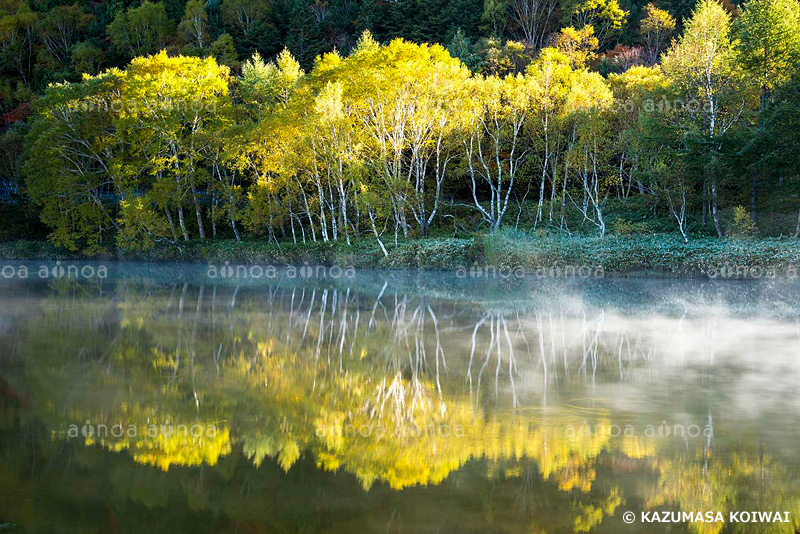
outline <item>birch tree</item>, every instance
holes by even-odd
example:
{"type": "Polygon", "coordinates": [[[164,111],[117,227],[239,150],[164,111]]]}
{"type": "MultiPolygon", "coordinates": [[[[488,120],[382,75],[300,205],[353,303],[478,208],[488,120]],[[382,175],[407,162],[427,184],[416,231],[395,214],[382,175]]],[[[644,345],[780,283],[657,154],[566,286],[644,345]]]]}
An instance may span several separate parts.
{"type": "Polygon", "coordinates": [[[501,78],[494,76],[473,78],[471,89],[472,97],[467,126],[464,131],[462,141],[474,205],[492,232],[500,228],[509,203],[520,168],[529,152],[530,148],[523,140],[532,105],[530,80],[522,75],[501,78]],[[479,199],[479,192],[488,188],[489,197],[488,206],[479,199]]]}
{"type": "Polygon", "coordinates": [[[723,137],[740,118],[748,97],[742,87],[741,80],[733,61],[734,51],[731,30],[731,16],[718,0],[701,0],[692,15],[681,38],[672,45],[663,60],[663,69],[683,97],[685,113],[682,118],[687,136],[696,135],[705,155],[704,182],[710,190],[710,209],[718,238],[724,235],[719,214],[717,158],[723,144],[723,137]]]}

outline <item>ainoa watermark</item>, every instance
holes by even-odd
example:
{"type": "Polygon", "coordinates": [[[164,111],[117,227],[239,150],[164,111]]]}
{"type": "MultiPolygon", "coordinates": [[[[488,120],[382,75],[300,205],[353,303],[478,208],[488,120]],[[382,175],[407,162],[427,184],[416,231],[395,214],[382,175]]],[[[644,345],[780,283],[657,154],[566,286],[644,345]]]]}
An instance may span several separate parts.
{"type": "Polygon", "coordinates": [[[706,424],[702,426],[695,424],[686,425],[677,423],[670,425],[665,419],[658,425],[646,424],[642,432],[642,427],[638,428],[630,424],[621,425],[606,423],[597,423],[590,425],[586,420],[580,425],[567,425],[565,429],[566,436],[571,438],[592,436],[629,437],[642,436],[650,438],[696,438],[701,436],[707,438],[713,437],[713,426],[706,424]]]}
{"type": "Polygon", "coordinates": [[[108,268],[104,265],[78,264],[68,263],[64,264],[60,261],[56,261],[54,265],[42,264],[38,266],[29,267],[26,265],[13,265],[9,264],[3,265],[0,269],[0,277],[7,279],[17,278],[22,279],[36,278],[41,279],[104,279],[108,277],[108,268]]]}
{"type": "Polygon", "coordinates": [[[713,266],[706,269],[706,275],[710,278],[714,279],[718,278],[723,279],[796,279],[798,276],[798,269],[794,266],[788,266],[784,268],[774,267],[765,267],[757,265],[727,265],[713,266]]]}
{"type": "Polygon", "coordinates": [[[80,427],[75,424],[69,426],[66,432],[67,438],[77,438],[82,436],[89,439],[116,438],[135,438],[141,436],[156,438],[160,435],[166,437],[170,437],[174,435],[178,437],[191,437],[195,438],[206,437],[217,437],[218,429],[215,424],[202,424],[198,423],[190,424],[173,424],[169,423],[140,425],[117,423],[109,425],[101,423],[94,424],[87,420],[84,425],[80,427]]]}
{"type": "Polygon", "coordinates": [[[438,424],[429,423],[423,426],[414,424],[410,425],[400,425],[392,428],[379,424],[366,423],[358,425],[348,423],[340,427],[329,427],[319,426],[316,430],[317,437],[322,438],[327,436],[344,437],[374,437],[380,439],[386,437],[402,438],[425,437],[465,437],[465,430],[462,424],[451,425],[446,423],[438,424]]]}
{"type": "Polygon", "coordinates": [[[456,277],[463,279],[522,279],[526,277],[543,279],[558,278],[604,278],[604,267],[597,265],[565,265],[535,266],[527,269],[521,265],[498,265],[486,264],[480,265],[476,262],[471,267],[459,266],[456,270],[456,277]]]}
{"type": "Polygon", "coordinates": [[[334,265],[330,266],[320,265],[311,265],[306,262],[299,266],[290,265],[286,266],[265,265],[251,264],[253,265],[236,264],[232,265],[227,261],[220,265],[209,265],[206,274],[208,279],[263,279],[274,280],[279,278],[298,279],[355,279],[357,270],[351,265],[344,266],[334,265]]]}

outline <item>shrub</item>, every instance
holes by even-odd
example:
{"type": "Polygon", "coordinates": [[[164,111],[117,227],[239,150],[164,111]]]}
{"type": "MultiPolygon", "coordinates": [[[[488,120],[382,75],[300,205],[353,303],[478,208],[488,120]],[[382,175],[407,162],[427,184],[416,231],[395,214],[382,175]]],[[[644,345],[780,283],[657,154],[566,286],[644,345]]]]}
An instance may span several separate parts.
{"type": "Polygon", "coordinates": [[[749,212],[742,206],[735,206],[733,213],[733,220],[729,234],[734,237],[751,237],[758,231],[755,223],[751,218],[749,212]]]}
{"type": "Polygon", "coordinates": [[[614,222],[613,227],[615,233],[620,236],[641,235],[648,233],[648,225],[644,222],[632,223],[623,218],[619,218],[614,222]]]}

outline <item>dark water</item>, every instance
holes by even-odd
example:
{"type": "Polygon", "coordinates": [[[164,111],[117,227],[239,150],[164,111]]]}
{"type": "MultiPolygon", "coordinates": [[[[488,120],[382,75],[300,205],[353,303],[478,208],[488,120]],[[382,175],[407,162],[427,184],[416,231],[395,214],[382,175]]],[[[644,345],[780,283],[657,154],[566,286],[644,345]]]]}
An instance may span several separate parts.
{"type": "Polygon", "coordinates": [[[209,279],[206,266],[111,265],[105,279],[41,279],[34,264],[29,279],[0,279],[0,532],[136,532],[347,533],[794,532],[800,522],[800,392],[800,286],[790,282],[583,279],[465,280],[452,275],[359,272],[348,278],[209,279]],[[641,523],[641,511],[721,512],[726,522],[641,523]],[[787,523],[731,523],[729,511],[780,511],[787,523]],[[628,511],[637,514],[632,525],[622,521],[628,511]]]}

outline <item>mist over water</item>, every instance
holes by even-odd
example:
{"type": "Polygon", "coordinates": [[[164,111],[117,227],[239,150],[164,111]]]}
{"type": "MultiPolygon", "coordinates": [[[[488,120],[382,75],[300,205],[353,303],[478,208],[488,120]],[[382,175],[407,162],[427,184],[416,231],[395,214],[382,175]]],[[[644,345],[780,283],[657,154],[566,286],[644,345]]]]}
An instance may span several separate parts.
{"type": "MultiPolygon", "coordinates": [[[[795,378],[800,375],[800,288],[794,282],[768,281],[577,279],[467,280],[448,274],[359,271],[349,278],[208,279],[205,265],[162,267],[142,264],[112,264],[103,279],[19,279],[0,281],[0,422],[0,517],[19,532],[102,532],[112,524],[124,531],[314,532],[626,532],[622,511],[789,510],[791,522],[767,525],[771,532],[793,532],[800,520],[797,439],[800,405],[795,378]]],[[[750,532],[754,525],[688,523],[646,525],[647,531],[750,532]]]]}

